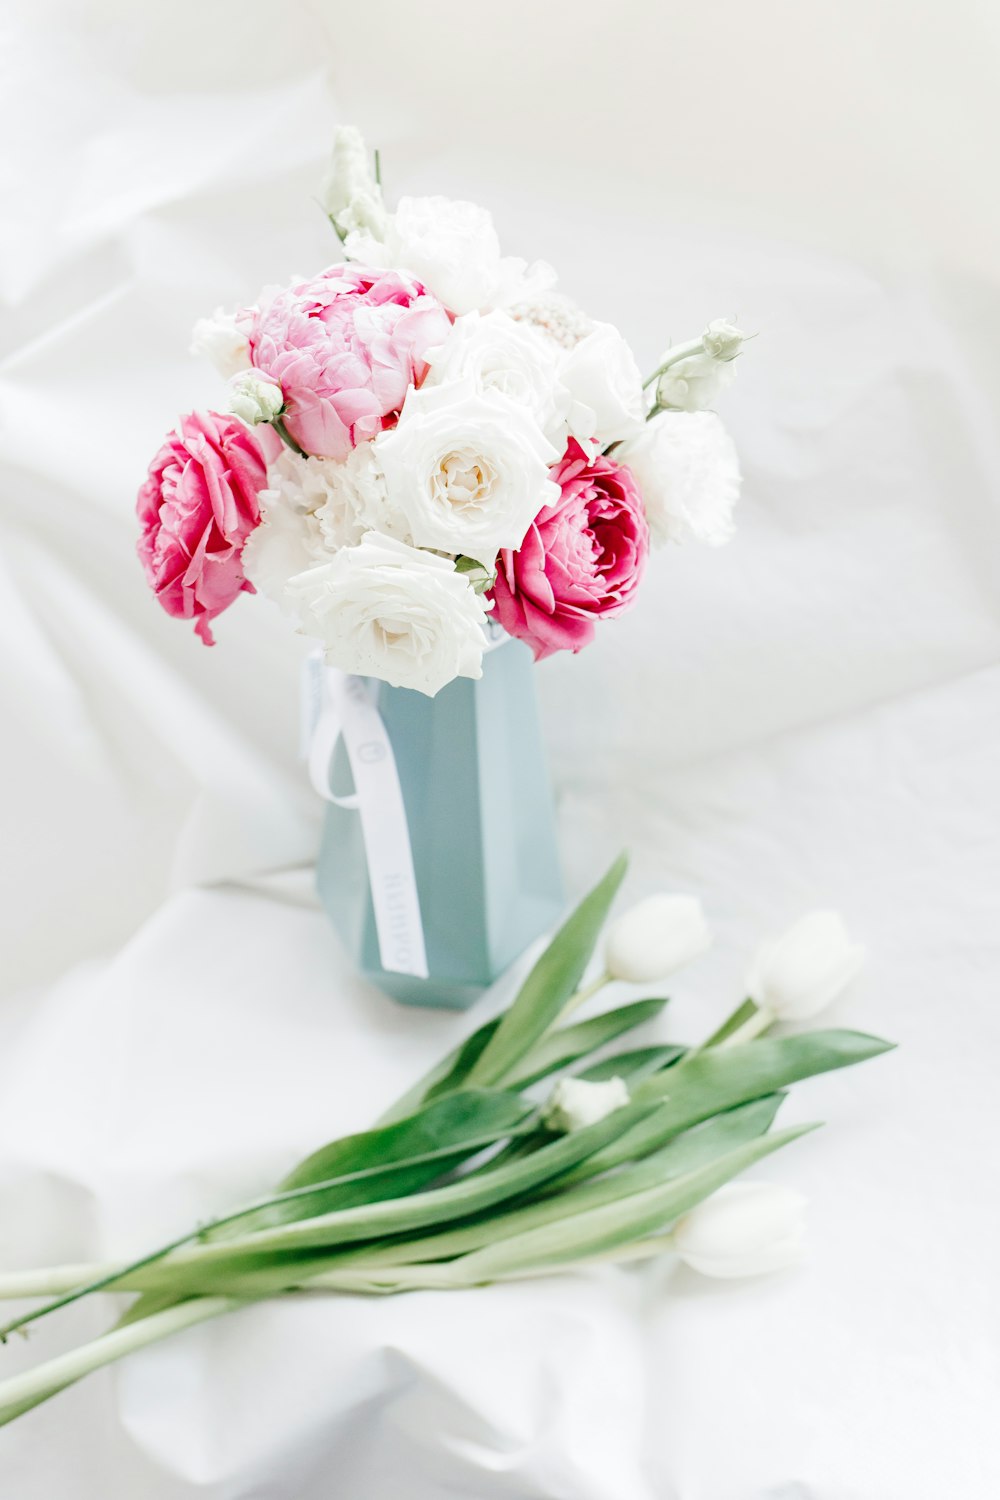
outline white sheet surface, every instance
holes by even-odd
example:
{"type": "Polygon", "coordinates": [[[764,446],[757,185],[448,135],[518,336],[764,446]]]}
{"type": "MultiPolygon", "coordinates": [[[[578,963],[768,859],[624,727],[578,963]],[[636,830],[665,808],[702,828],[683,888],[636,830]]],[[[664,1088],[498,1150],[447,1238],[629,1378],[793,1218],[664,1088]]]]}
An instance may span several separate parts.
{"type": "MultiPolygon", "coordinates": [[[[113,4],[43,5],[7,22],[4,66],[12,183],[5,196],[0,630],[4,1002],[0,1012],[0,1261],[5,1267],[125,1254],[266,1187],[318,1140],[365,1123],[470,1021],[399,1009],[354,981],[308,891],[319,813],[295,756],[297,642],[266,604],[245,597],[219,624],[213,652],[154,608],[133,557],[133,495],[150,453],[179,410],[219,398],[214,377],[184,354],[194,317],[332,257],[328,230],[311,203],[332,123],[356,118],[381,145],[390,188],[472,195],[492,205],[509,249],[553,260],[568,291],[630,335],[642,363],[721,312],[762,331],[724,408],[748,475],[738,540],[725,551],[658,554],[639,607],[582,656],[540,669],[569,884],[579,892],[623,843],[634,850],[630,895],[665,886],[701,894],[718,930],[714,952],[679,980],[661,1034],[696,1038],[735,1002],[750,947],[812,905],[837,904],[872,949],[869,973],[834,1018],[900,1039],[897,1054],[798,1089],[785,1113],[830,1124],[757,1173],[792,1182],[811,1196],[811,1258],[800,1272],[751,1284],[712,1284],[664,1267],[465,1294],[260,1306],[92,1378],[0,1435],[2,1500],[439,1500],[988,1500],[1000,1490],[996,1177],[1000,943],[1000,622],[994,198],[982,191],[996,27],[970,0],[932,18],[929,7],[843,5],[826,17],[772,0],[750,13],[735,3],[669,15],[648,6],[544,11],[519,2],[472,24],[465,9],[223,2],[155,11],[113,4]]],[[[104,1326],[112,1305],[75,1308],[0,1355],[4,1375],[104,1326]]]]}

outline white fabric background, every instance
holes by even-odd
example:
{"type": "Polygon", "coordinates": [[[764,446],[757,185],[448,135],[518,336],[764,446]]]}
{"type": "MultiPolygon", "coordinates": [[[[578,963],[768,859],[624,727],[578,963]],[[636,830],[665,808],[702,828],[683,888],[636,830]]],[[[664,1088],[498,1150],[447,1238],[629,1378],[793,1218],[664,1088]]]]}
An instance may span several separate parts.
{"type": "MultiPolygon", "coordinates": [[[[382,148],[388,189],[469,194],[492,206],[508,249],[553,260],[569,293],[626,330],[643,362],[721,313],[761,331],[724,406],[747,470],[738,540],[726,551],[659,554],[638,608],[581,657],[547,663],[540,673],[569,883],[579,892],[623,843],[634,850],[630,894],[668,886],[701,894],[719,933],[715,951],[679,981],[663,1034],[696,1037],[738,999],[745,956],[758,938],[815,904],[837,904],[871,947],[871,969],[838,1018],[901,1040],[890,1058],[801,1087],[786,1114],[830,1123],[765,1170],[810,1194],[812,1257],[799,1273],[728,1286],[661,1269],[443,1297],[260,1306],[100,1374],[0,1435],[4,1500],[387,1500],[927,1500],[998,1493],[996,1241],[1000,691],[997,215],[992,183],[1000,25],[987,6],[720,0],[708,6],[397,5],[207,0],[161,8],[51,1],[4,12],[4,158],[0,652],[4,1003],[0,1013],[0,1264],[11,1266],[124,1253],[263,1188],[321,1138],[364,1123],[468,1022],[398,1009],[353,981],[307,889],[319,813],[295,758],[297,643],[266,604],[247,598],[220,622],[213,652],[154,608],[133,557],[133,495],[151,452],[179,410],[219,397],[214,377],[184,353],[194,317],[333,257],[315,193],[332,124],[355,119],[382,148]]],[[[3,1375],[103,1326],[110,1307],[81,1307],[0,1354],[3,1375]]]]}

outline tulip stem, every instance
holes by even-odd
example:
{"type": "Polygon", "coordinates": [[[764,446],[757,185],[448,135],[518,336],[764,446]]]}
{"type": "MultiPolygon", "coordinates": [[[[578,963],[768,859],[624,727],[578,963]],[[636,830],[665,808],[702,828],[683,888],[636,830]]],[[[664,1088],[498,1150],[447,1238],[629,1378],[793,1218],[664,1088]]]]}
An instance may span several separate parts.
{"type": "Polygon", "coordinates": [[[571,1014],[611,982],[612,976],[605,969],[594,980],[580,987],[568,1000],[559,1015],[555,1024],[560,1024],[571,1014]]]}
{"type": "Polygon", "coordinates": [[[724,1049],[743,1044],[753,1040],[772,1025],[778,1019],[775,1013],[769,1006],[760,1006],[751,1016],[717,1044],[718,1049],[724,1049]]]}

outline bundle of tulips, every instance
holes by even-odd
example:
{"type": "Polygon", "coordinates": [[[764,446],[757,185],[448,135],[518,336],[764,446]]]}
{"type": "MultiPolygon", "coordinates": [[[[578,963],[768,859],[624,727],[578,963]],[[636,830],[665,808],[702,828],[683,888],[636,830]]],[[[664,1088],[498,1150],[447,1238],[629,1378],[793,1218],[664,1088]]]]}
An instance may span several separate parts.
{"type": "Polygon", "coordinates": [[[597,979],[584,980],[625,869],[623,857],[566,920],[503,1015],[484,1024],[405,1095],[374,1128],[324,1145],[295,1168],[273,1194],[225,1214],[128,1264],[60,1267],[0,1276],[0,1297],[52,1299],[6,1323],[2,1338],[83,1297],[104,1291],[135,1294],[114,1328],[94,1341],[0,1385],[0,1421],[7,1423],[90,1372],[158,1339],[261,1298],[318,1292],[399,1293],[426,1288],[459,1289],[607,1261],[627,1262],[672,1252],[706,1274],[737,1275],[779,1268],[799,1253],[801,1200],[786,1188],[729,1180],[815,1126],[771,1129],[785,1089],[800,1079],[872,1058],[891,1044],[846,1030],[817,1030],[773,1037],[765,1034],[779,1020],[803,1021],[819,1012],[855,974],[862,958],[835,913],[814,913],[758,953],[747,983],[751,996],[700,1046],[645,1045],[612,1051],[615,1042],[660,1013],[664,998],[638,999],[579,1021],[571,1013],[612,980],[651,983],[703,949],[708,933],[697,902],[678,896],[652,897],[610,925],[597,979]]]}

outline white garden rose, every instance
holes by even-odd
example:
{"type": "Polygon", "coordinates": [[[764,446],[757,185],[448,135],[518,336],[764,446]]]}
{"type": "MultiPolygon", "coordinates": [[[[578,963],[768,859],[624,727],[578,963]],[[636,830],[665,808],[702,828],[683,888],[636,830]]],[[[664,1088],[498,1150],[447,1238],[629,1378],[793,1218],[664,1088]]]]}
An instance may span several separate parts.
{"type": "Polygon", "coordinates": [[[650,419],[639,433],[616,451],[615,457],[630,468],[641,490],[652,537],[655,543],[695,540],[714,546],[728,542],[734,531],[732,513],[740,492],[741,478],[736,450],[720,419],[712,412],[664,412],[650,419]]]}
{"type": "Polygon", "coordinates": [[[559,453],[565,450],[570,396],[559,377],[560,354],[557,345],[526,323],[518,322],[504,312],[496,311],[483,315],[476,311],[457,318],[445,343],[427,355],[432,370],[423,388],[465,379],[479,395],[494,389],[526,409],[559,453]]]}
{"type": "Polygon", "coordinates": [[[477,392],[470,381],[410,390],[396,427],[375,439],[376,456],[384,474],[390,503],[405,516],[415,545],[468,556],[491,569],[500,548],[517,549],[538,512],[559,497],[559,489],[548,477],[548,468],[560,455],[525,408],[493,389],[477,392]]]}
{"type": "Polygon", "coordinates": [[[394,214],[387,218],[384,225],[358,229],[348,234],[343,247],[348,258],[367,265],[405,270],[417,277],[454,315],[500,307],[538,293],[554,283],[554,271],[542,261],[529,266],[519,258],[501,256],[499,242],[490,212],[468,201],[431,197],[401,197],[394,214]]]}
{"type": "Polygon", "coordinates": [[[351,674],[376,677],[394,686],[415,689],[432,696],[457,676],[481,677],[487,612],[483,601],[450,561],[391,538],[368,532],[358,545],[340,550],[331,560],[289,579],[286,596],[302,632],[323,643],[329,663],[351,674]]]}
{"type": "Polygon", "coordinates": [[[657,384],[657,401],[660,406],[691,412],[712,409],[719,395],[736,379],[737,368],[734,358],[717,358],[705,352],[680,360],[662,373],[657,384]]]}
{"type": "Polygon", "coordinates": [[[561,377],[571,394],[570,431],[583,444],[594,443],[601,448],[630,436],[641,429],[647,411],[641,373],[629,345],[612,324],[595,323],[591,331],[566,351],[561,364],[561,377]]]}
{"type": "Polygon", "coordinates": [[[198,319],[192,331],[191,353],[209,360],[226,380],[250,366],[249,340],[237,325],[237,314],[224,311],[220,306],[210,318],[198,319]]]}

